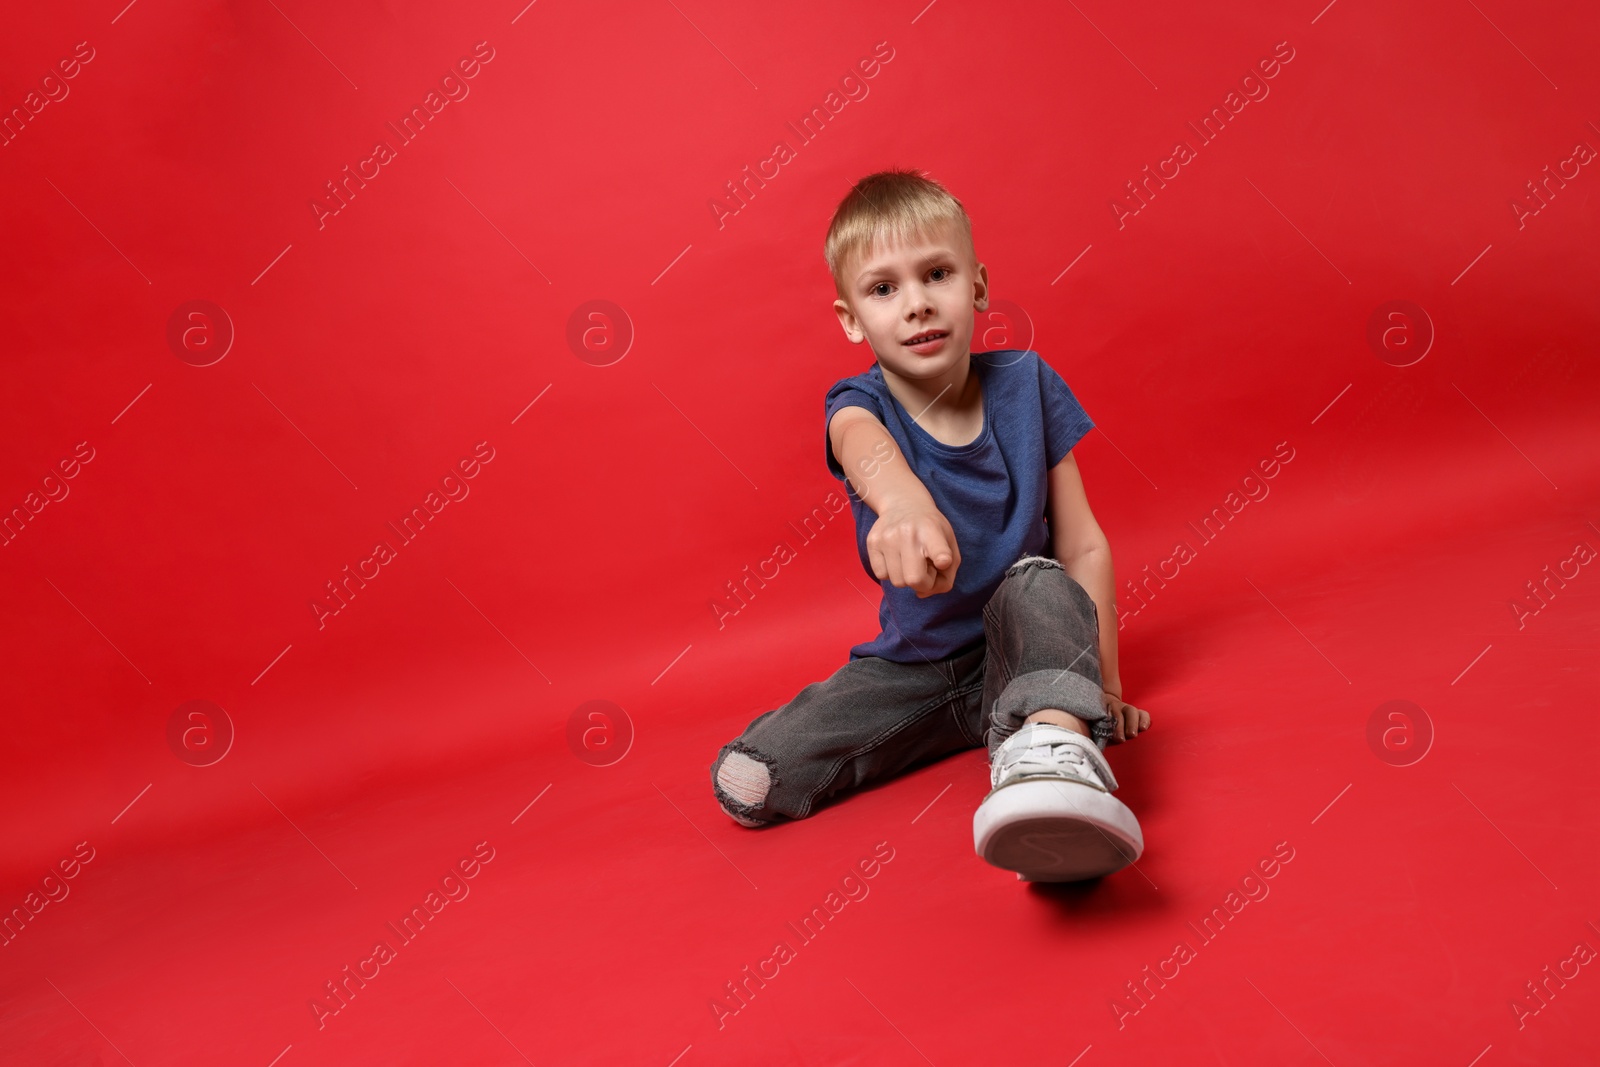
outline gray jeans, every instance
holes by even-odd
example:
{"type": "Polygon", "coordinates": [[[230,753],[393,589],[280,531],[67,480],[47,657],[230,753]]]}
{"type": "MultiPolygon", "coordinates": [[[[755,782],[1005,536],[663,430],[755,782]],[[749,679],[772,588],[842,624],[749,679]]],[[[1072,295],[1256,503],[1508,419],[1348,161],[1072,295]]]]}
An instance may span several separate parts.
{"type": "Polygon", "coordinates": [[[1025,556],[1010,567],[983,610],[984,637],[944,659],[904,664],[872,656],[848,661],[825,680],[809,684],[785,705],[755,717],[741,736],[721,747],[710,769],[714,792],[725,813],[750,826],[804,817],[860,788],[970,748],[986,745],[990,756],[1035,710],[1061,709],[1085,721],[1102,752],[1115,728],[1103,706],[1097,606],[1090,594],[1051,557],[1025,556]]]}

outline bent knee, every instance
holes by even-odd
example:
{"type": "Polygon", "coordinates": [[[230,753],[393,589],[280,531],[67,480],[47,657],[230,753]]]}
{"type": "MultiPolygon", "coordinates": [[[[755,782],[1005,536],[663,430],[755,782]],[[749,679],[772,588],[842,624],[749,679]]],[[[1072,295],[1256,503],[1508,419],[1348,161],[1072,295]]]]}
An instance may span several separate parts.
{"type": "Polygon", "coordinates": [[[741,746],[730,748],[715,769],[714,792],[724,812],[741,825],[753,827],[767,825],[770,821],[767,803],[776,779],[769,759],[741,746]]]}

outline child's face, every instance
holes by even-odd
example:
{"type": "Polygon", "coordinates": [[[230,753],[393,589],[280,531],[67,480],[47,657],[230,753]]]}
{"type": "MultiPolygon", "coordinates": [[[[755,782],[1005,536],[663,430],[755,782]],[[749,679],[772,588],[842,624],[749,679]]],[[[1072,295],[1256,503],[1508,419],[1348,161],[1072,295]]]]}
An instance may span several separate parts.
{"type": "Polygon", "coordinates": [[[843,278],[845,297],[833,303],[842,326],[853,344],[868,341],[882,368],[910,379],[937,378],[969,357],[975,311],[985,310],[988,302],[986,268],[975,260],[955,223],[951,222],[906,244],[880,242],[847,265],[843,278]],[[931,331],[944,334],[940,339],[913,347],[905,342],[931,331]]]}

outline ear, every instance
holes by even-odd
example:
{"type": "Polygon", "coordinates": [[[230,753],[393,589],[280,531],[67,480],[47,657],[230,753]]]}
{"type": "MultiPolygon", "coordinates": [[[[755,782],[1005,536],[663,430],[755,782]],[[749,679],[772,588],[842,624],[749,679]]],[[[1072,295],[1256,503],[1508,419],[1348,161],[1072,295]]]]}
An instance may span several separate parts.
{"type": "Polygon", "coordinates": [[[833,306],[842,328],[849,339],[852,343],[859,344],[865,340],[865,334],[858,319],[848,303],[841,298],[835,300],[833,306]]]}
{"type": "Polygon", "coordinates": [[[977,262],[974,272],[974,304],[975,310],[981,312],[986,310],[989,304],[989,292],[986,265],[977,262]]]}

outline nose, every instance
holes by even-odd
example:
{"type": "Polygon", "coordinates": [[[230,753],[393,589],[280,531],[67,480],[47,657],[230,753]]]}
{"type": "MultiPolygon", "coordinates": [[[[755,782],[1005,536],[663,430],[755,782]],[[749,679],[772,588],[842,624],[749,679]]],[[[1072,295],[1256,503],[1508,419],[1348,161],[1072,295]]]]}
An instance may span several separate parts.
{"type": "Polygon", "coordinates": [[[914,319],[932,314],[935,310],[929,290],[920,283],[913,282],[904,289],[908,316],[914,319]]]}

